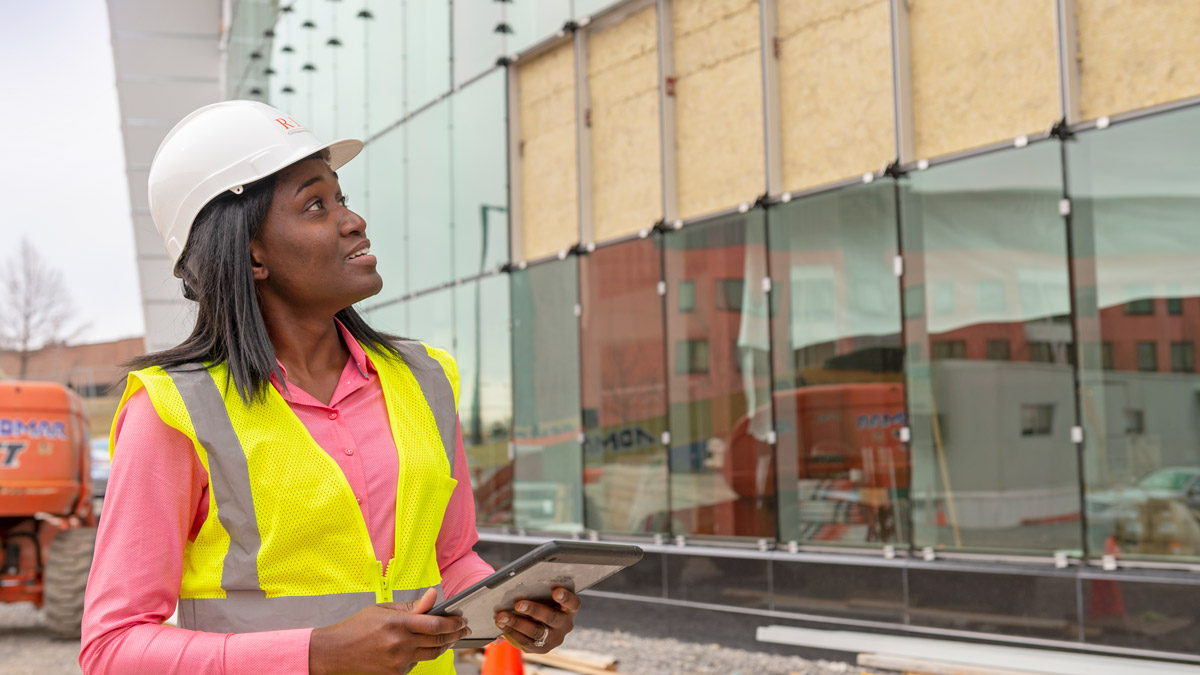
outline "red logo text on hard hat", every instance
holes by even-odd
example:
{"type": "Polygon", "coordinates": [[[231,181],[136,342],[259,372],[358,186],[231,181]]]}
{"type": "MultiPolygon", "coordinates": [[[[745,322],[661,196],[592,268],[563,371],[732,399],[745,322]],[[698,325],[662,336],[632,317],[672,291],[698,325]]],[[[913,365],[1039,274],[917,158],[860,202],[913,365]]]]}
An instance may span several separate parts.
{"type": "Polygon", "coordinates": [[[274,121],[281,125],[285,130],[302,129],[302,125],[291,117],[284,117],[280,118],[276,118],[274,121]]]}

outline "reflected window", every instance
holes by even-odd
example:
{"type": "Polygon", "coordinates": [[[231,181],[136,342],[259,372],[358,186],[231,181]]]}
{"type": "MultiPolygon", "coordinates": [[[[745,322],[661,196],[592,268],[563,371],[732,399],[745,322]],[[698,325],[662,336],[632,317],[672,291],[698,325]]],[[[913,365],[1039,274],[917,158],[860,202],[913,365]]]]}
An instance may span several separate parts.
{"type": "Polygon", "coordinates": [[[986,346],[987,354],[986,358],[989,360],[1004,361],[1010,360],[1011,356],[1011,344],[1009,340],[1005,339],[988,339],[986,346]]]}
{"type": "Polygon", "coordinates": [[[1022,405],[1021,410],[1021,435],[1026,437],[1031,436],[1047,436],[1052,433],[1053,427],[1054,404],[1037,404],[1035,405],[1022,405]]]}
{"type": "Polygon", "coordinates": [[[684,375],[691,374],[707,374],[709,370],[709,350],[708,341],[703,339],[687,340],[678,342],[676,346],[676,374],[684,375]]]}
{"type": "Polygon", "coordinates": [[[1151,341],[1138,341],[1135,346],[1137,370],[1145,372],[1153,372],[1158,370],[1157,355],[1157,346],[1155,342],[1151,341]]]}
{"type": "Polygon", "coordinates": [[[907,174],[901,179],[901,233],[905,254],[905,283],[932,290],[928,297],[906,296],[928,304],[923,311],[911,311],[905,330],[909,339],[929,346],[928,360],[911,353],[906,369],[912,435],[914,544],[952,549],[1043,551],[1081,548],[1079,532],[1060,525],[1080,518],[1076,451],[1067,432],[1075,406],[1070,291],[1064,222],[1057,208],[1063,196],[1061,148],[1055,140],[1022,148],[965,158],[907,174]],[[960,294],[973,288],[973,303],[960,294]]]}
{"type": "Polygon", "coordinates": [[[669,420],[670,519],[673,533],[692,535],[774,537],[775,531],[773,456],[769,440],[772,427],[769,379],[755,363],[767,360],[770,349],[767,296],[760,281],[766,274],[765,228],[761,209],[691,226],[663,235],[664,274],[668,289],[666,342],[671,370],[668,380],[669,420]],[[695,302],[693,311],[682,313],[680,299],[675,297],[683,282],[689,282],[699,289],[719,289],[716,302],[695,302]],[[741,371],[723,345],[737,343],[741,371]]]}
{"type": "MultiPolygon", "coordinates": [[[[881,182],[804,197],[768,211],[772,298],[778,308],[772,317],[775,428],[777,432],[778,504],[781,539],[828,546],[875,546],[906,541],[909,462],[898,431],[907,424],[903,375],[906,350],[901,340],[900,287],[891,265],[896,253],[896,209],[894,184],[881,182]]],[[[924,345],[909,344],[909,354],[921,355],[924,345]]],[[[907,299],[924,297],[916,288],[907,299]]]]}
{"type": "Polygon", "coordinates": [[[695,281],[682,281],[679,283],[678,300],[678,311],[682,313],[689,313],[694,311],[696,306],[695,285],[695,281]]]}
{"type": "Polygon", "coordinates": [[[1171,351],[1171,366],[1172,372],[1181,373],[1195,372],[1194,356],[1195,352],[1194,346],[1191,341],[1184,341],[1180,342],[1172,342],[1170,347],[1171,351]]]}
{"type": "Polygon", "coordinates": [[[1195,227],[1200,185],[1191,148],[1200,140],[1200,108],[1193,107],[1118,124],[1102,131],[1079,134],[1066,145],[1071,199],[1078,204],[1071,221],[1077,256],[1075,275],[1078,285],[1095,291],[1075,295],[1081,318],[1077,327],[1082,345],[1103,345],[1100,359],[1082,360],[1080,371],[1080,399],[1088,446],[1085,469],[1088,546],[1094,556],[1115,547],[1124,559],[1200,559],[1200,498],[1181,487],[1184,475],[1200,473],[1200,377],[1195,372],[1195,351],[1200,329],[1186,309],[1200,296],[1200,269],[1194,263],[1200,253],[1200,231],[1195,227]]]}
{"type": "Polygon", "coordinates": [[[505,73],[501,68],[457,91],[450,100],[451,111],[452,183],[453,274],[455,278],[469,277],[497,269],[509,260],[507,192],[506,105],[505,73]]]}
{"type": "Polygon", "coordinates": [[[661,439],[667,427],[667,406],[663,308],[657,285],[661,277],[661,236],[600,248],[580,259],[580,292],[583,311],[580,321],[582,402],[585,439],[584,454],[585,526],[596,531],[629,534],[669,533],[670,527],[667,494],[667,451],[661,439]]]}

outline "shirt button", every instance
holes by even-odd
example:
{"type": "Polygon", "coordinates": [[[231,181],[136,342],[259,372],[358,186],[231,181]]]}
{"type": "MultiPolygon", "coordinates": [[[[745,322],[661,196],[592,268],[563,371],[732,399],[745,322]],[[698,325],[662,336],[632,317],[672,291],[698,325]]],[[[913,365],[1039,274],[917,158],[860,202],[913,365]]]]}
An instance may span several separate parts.
{"type": "Polygon", "coordinates": [[[349,447],[348,447],[344,449],[345,454],[348,455],[353,455],[354,453],[354,449],[349,447]]]}
{"type": "Polygon", "coordinates": [[[338,417],[338,413],[336,412],[330,412],[328,416],[330,420],[336,420],[338,417]]]}
{"type": "Polygon", "coordinates": [[[360,505],[361,505],[363,500],[361,496],[356,495],[356,502],[360,505]]]}

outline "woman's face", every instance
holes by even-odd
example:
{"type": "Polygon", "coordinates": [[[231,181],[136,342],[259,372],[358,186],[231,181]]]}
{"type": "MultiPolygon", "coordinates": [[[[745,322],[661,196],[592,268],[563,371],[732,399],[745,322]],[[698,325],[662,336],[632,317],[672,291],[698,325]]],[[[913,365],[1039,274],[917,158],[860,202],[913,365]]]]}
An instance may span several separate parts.
{"type": "Polygon", "coordinates": [[[258,234],[250,245],[253,274],[264,300],[276,299],[293,308],[322,312],[331,316],[342,309],[379,292],[382,288],[382,280],[376,269],[376,257],[369,254],[370,241],[365,236],[366,221],[347,207],[336,175],[322,159],[308,159],[286,168],[278,174],[271,206],[258,234]]]}

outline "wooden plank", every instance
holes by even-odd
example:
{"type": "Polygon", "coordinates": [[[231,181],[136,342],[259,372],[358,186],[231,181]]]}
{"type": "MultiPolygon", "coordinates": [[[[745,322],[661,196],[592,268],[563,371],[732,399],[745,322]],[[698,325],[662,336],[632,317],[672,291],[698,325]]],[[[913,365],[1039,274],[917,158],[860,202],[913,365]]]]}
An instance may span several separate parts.
{"type": "Polygon", "coordinates": [[[859,666],[899,671],[910,675],[1046,675],[1046,671],[1018,670],[943,661],[932,659],[881,654],[859,654],[857,661],[859,666]]]}

